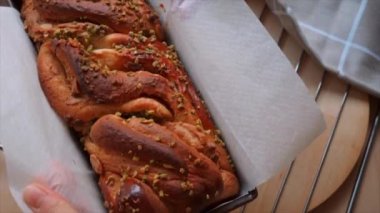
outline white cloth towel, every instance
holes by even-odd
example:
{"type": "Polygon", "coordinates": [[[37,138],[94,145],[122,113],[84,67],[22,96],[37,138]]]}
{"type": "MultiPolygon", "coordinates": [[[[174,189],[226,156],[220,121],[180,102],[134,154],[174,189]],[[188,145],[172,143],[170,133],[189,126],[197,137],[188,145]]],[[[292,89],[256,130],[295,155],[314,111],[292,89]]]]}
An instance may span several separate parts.
{"type": "Polygon", "coordinates": [[[380,42],[378,41],[380,32],[380,1],[376,0],[267,0],[269,5],[275,13],[279,16],[281,21],[287,30],[295,34],[301,40],[308,51],[313,54],[326,69],[335,73],[354,84],[358,85],[375,95],[380,96],[380,42]]]}

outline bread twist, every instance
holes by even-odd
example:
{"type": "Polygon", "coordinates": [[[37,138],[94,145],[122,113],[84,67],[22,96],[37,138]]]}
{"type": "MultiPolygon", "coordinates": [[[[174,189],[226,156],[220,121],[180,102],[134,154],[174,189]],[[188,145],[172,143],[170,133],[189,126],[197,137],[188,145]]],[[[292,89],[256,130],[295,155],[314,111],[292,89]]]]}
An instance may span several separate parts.
{"type": "MultiPolygon", "coordinates": [[[[154,34],[160,40],[164,40],[164,34],[160,24],[159,19],[155,12],[151,9],[145,0],[98,0],[94,1],[88,0],[24,0],[22,8],[22,15],[25,20],[25,27],[32,39],[37,42],[42,42],[51,37],[60,30],[70,31],[78,34],[84,31],[88,28],[95,28],[99,26],[107,26],[107,30],[111,29],[116,32],[126,33],[133,32],[142,32],[146,35],[154,34]]],[[[91,29],[95,33],[96,29],[91,29]]]]}
{"type": "Polygon", "coordinates": [[[198,212],[208,205],[219,201],[234,195],[238,192],[238,186],[236,178],[231,171],[230,163],[226,162],[227,157],[225,151],[217,148],[213,140],[207,140],[207,134],[202,131],[191,132],[197,127],[184,123],[170,122],[163,125],[157,124],[151,120],[133,117],[125,120],[114,115],[102,116],[92,127],[91,131],[85,142],[85,150],[89,152],[92,165],[95,171],[102,177],[100,184],[107,201],[107,206],[116,212],[124,212],[133,211],[133,208],[147,207],[146,204],[139,204],[139,199],[148,200],[153,210],[155,206],[162,206],[166,208],[158,208],[160,213],[164,209],[171,211],[184,212],[190,209],[194,212],[198,212]],[[151,195],[147,196],[137,191],[131,190],[131,188],[139,188],[146,193],[154,192],[155,196],[151,195]],[[193,135],[197,133],[200,137],[193,135]],[[119,193],[121,191],[126,193],[119,193]]]}
{"type": "Polygon", "coordinates": [[[184,69],[172,45],[167,45],[163,40],[162,28],[155,14],[144,0],[99,0],[95,1],[61,0],[24,0],[22,11],[28,33],[40,48],[38,56],[38,74],[42,88],[51,106],[83,139],[84,148],[89,154],[92,167],[99,176],[99,184],[109,212],[199,212],[237,194],[239,190],[239,184],[234,172],[229,156],[202,101],[199,97],[184,69]]]}

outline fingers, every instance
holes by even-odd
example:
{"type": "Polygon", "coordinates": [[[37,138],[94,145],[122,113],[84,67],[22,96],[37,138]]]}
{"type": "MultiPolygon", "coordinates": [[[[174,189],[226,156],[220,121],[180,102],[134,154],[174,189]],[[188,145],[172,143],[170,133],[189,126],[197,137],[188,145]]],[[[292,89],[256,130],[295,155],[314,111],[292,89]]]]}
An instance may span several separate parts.
{"type": "Polygon", "coordinates": [[[50,189],[40,184],[35,183],[30,185],[25,188],[23,194],[23,198],[28,207],[35,213],[76,213],[77,211],[66,201],[58,194],[50,189]]]}

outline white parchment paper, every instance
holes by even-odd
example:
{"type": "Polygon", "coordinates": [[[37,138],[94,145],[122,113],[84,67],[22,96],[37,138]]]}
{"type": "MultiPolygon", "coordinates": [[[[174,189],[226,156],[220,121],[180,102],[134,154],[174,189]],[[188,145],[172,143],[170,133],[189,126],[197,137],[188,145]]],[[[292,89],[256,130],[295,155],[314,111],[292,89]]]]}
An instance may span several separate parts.
{"type": "Polygon", "coordinates": [[[46,99],[39,84],[36,66],[36,55],[33,45],[25,32],[18,12],[11,8],[0,7],[0,142],[3,146],[6,161],[7,173],[11,191],[21,209],[25,212],[30,212],[22,200],[22,192],[24,187],[31,182],[41,182],[50,186],[56,191],[68,198],[70,202],[83,212],[103,212],[103,206],[96,184],[96,180],[84,156],[73,140],[67,128],[51,108],[46,99]]]}
{"type": "Polygon", "coordinates": [[[277,172],[283,166],[291,160],[303,149],[320,133],[324,126],[320,111],[287,59],[259,21],[243,0],[191,0],[187,1],[153,0],[153,5],[160,14],[187,70],[200,91],[227,143],[228,148],[237,167],[243,184],[243,189],[259,185],[277,172]]]}
{"type": "MultiPolygon", "coordinates": [[[[313,100],[285,57],[243,0],[192,1],[152,0],[152,4],[160,14],[187,70],[201,93],[224,137],[232,157],[238,170],[242,185],[242,193],[247,192],[273,175],[283,166],[291,160],[320,133],[324,126],[321,114],[313,100]]],[[[41,90],[38,82],[34,50],[24,31],[17,13],[9,9],[0,9],[0,75],[0,142],[4,147],[8,173],[12,192],[25,212],[25,207],[21,200],[21,191],[24,186],[37,179],[56,186],[55,188],[73,203],[89,212],[103,211],[95,183],[84,156],[75,145],[66,128],[50,107],[41,90]]]]}

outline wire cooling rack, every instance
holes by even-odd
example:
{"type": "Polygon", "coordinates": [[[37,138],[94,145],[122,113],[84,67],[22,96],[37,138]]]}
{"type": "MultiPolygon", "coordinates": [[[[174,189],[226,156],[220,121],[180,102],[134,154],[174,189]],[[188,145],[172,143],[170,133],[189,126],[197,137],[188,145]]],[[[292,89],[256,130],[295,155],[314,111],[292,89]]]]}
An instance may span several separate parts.
{"type": "MultiPolygon", "coordinates": [[[[355,180],[350,195],[349,199],[345,208],[345,212],[353,212],[358,195],[361,188],[361,183],[365,174],[367,165],[376,136],[379,135],[380,105],[380,100],[371,96],[372,112],[370,120],[368,135],[364,143],[363,153],[358,163],[358,169],[355,175],[355,180]]],[[[347,83],[340,105],[339,110],[328,138],[324,144],[322,156],[321,156],[318,167],[315,174],[305,202],[302,209],[298,209],[297,212],[306,212],[310,211],[310,205],[323,169],[325,165],[327,156],[330,154],[335,154],[329,152],[339,123],[341,118],[342,112],[346,104],[349,95],[353,87],[347,83]]],[[[255,14],[259,17],[260,20],[267,29],[273,38],[278,44],[282,50],[287,40],[290,35],[281,27],[280,23],[275,16],[270,10],[263,0],[246,0],[255,14]]],[[[284,195],[284,190],[288,182],[288,179],[293,170],[294,164],[294,160],[287,168],[285,173],[282,177],[281,183],[276,193],[270,212],[281,212],[278,208],[280,202],[284,195]]],[[[304,57],[311,57],[302,48],[301,51],[298,55],[286,54],[295,67],[295,70],[298,74],[304,64],[304,57]]],[[[322,77],[317,86],[314,96],[316,101],[317,101],[321,92],[321,89],[324,85],[326,80],[327,71],[324,69],[322,77]]],[[[247,208],[252,204],[248,204],[236,211],[239,212],[250,212],[251,208],[247,208]]],[[[261,209],[259,208],[255,208],[256,211],[261,209]]]]}

